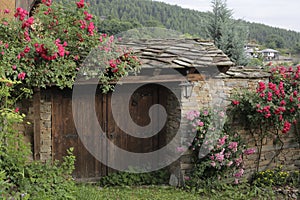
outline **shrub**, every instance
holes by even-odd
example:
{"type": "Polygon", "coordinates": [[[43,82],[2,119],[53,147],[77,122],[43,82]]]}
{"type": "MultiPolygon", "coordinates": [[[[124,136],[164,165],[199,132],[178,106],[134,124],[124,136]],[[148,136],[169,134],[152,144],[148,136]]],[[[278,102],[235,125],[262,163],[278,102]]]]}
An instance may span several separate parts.
{"type": "Polygon", "coordinates": [[[0,78],[0,97],[1,101],[0,106],[0,168],[1,176],[0,180],[1,184],[1,196],[7,197],[13,195],[17,195],[19,183],[24,179],[24,171],[27,161],[27,159],[30,153],[29,146],[25,143],[23,139],[23,135],[18,133],[16,129],[16,125],[23,122],[24,114],[19,113],[19,109],[14,107],[15,103],[15,98],[12,97],[13,89],[13,85],[17,85],[19,82],[14,82],[8,79],[0,78]]]}
{"type": "Polygon", "coordinates": [[[253,184],[260,187],[269,186],[289,186],[300,187],[300,175],[299,171],[284,171],[282,166],[279,166],[273,169],[268,169],[264,171],[258,172],[253,176],[253,181],[252,179],[253,184]]]}
{"type": "Polygon", "coordinates": [[[213,111],[204,110],[202,111],[191,111],[186,115],[192,127],[192,131],[197,132],[190,146],[195,155],[194,163],[196,164],[190,178],[186,182],[189,187],[202,187],[205,182],[207,183],[212,180],[219,180],[223,179],[227,180],[234,178],[235,183],[238,183],[244,172],[243,165],[243,154],[250,154],[254,153],[254,149],[246,149],[246,147],[243,143],[240,136],[238,134],[231,132],[226,127],[225,110],[211,110],[213,111]]]}
{"type": "Polygon", "coordinates": [[[75,158],[72,154],[73,148],[68,151],[68,156],[64,157],[64,162],[60,163],[57,161],[53,163],[48,162],[46,163],[42,163],[38,161],[33,162],[27,165],[24,171],[24,178],[20,184],[19,190],[25,192],[31,196],[31,199],[42,199],[46,197],[49,199],[74,199],[73,195],[76,189],[75,184],[73,180],[71,175],[74,169],[75,158]]]}
{"type": "Polygon", "coordinates": [[[6,77],[10,77],[11,80],[19,80],[29,88],[36,87],[45,87],[49,84],[59,86],[60,88],[69,87],[71,88],[78,72],[85,78],[99,78],[104,93],[108,91],[114,87],[110,82],[127,75],[129,73],[136,73],[139,69],[139,63],[137,59],[129,50],[115,46],[114,37],[99,33],[95,26],[96,22],[95,17],[91,15],[86,3],[80,1],[80,7],[76,6],[77,4],[64,5],[54,3],[50,0],[45,0],[37,6],[33,12],[33,15],[28,18],[29,12],[21,8],[17,8],[15,15],[16,20],[3,19],[0,24],[0,65],[6,77]],[[94,49],[93,58],[88,62],[93,66],[82,65],[82,63],[92,51],[94,49]],[[87,69],[80,69],[85,66],[87,69]]]}
{"type": "Polygon", "coordinates": [[[260,66],[260,67],[264,66],[262,58],[251,58],[249,62],[248,61],[247,66],[254,67],[256,67],[260,66]]]}
{"type": "Polygon", "coordinates": [[[118,172],[110,174],[101,178],[100,183],[99,181],[100,186],[131,186],[152,185],[156,185],[167,184],[169,179],[169,173],[166,169],[162,169],[157,171],[146,173],[142,173],[118,172]]]}
{"type": "Polygon", "coordinates": [[[45,164],[37,161],[32,163],[28,159],[31,154],[29,144],[24,143],[24,137],[16,128],[19,123],[23,123],[24,114],[20,113],[18,108],[14,108],[17,97],[10,95],[14,92],[13,85],[18,84],[19,83],[6,79],[1,78],[0,81],[0,97],[1,101],[0,106],[0,187],[0,198],[8,198],[37,199],[70,199],[74,190],[74,183],[72,179],[71,174],[74,168],[74,161],[75,157],[71,155],[71,150],[69,151],[69,155],[64,158],[64,162],[60,165],[57,161],[53,164],[49,163],[45,164]]]}

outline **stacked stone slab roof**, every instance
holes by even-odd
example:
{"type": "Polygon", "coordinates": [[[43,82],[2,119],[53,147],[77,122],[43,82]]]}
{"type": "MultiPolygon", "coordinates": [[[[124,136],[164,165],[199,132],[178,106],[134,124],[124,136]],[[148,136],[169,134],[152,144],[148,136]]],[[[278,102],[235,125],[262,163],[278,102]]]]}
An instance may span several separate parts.
{"type": "Polygon", "coordinates": [[[217,76],[220,78],[234,78],[251,79],[266,78],[270,77],[270,72],[262,67],[256,66],[258,67],[252,67],[236,66],[238,67],[231,68],[224,74],[225,73],[221,73],[217,76]]]}
{"type": "Polygon", "coordinates": [[[216,67],[227,67],[235,65],[221,50],[215,47],[211,41],[205,41],[198,39],[141,39],[139,40],[125,41],[121,41],[119,45],[128,47],[128,48],[133,50],[139,57],[142,63],[142,68],[183,68],[216,67]]]}

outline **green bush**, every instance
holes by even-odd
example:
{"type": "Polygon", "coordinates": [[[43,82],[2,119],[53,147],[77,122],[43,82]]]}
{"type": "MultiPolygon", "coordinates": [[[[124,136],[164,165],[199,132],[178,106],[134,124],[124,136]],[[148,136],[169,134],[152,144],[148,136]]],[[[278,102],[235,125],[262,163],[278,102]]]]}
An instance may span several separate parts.
{"type": "Polygon", "coordinates": [[[298,171],[290,171],[292,172],[282,170],[282,166],[280,166],[273,169],[268,169],[264,171],[258,172],[254,175],[253,180],[252,180],[254,185],[261,187],[264,186],[289,186],[300,187],[300,172],[298,171]]]}
{"type": "Polygon", "coordinates": [[[72,148],[68,152],[68,156],[64,157],[64,161],[61,164],[57,161],[52,164],[51,162],[44,163],[38,162],[40,161],[33,162],[26,166],[24,173],[25,178],[24,178],[19,187],[21,191],[25,191],[34,199],[43,199],[45,196],[49,199],[74,199],[73,194],[75,190],[75,183],[72,179],[71,173],[73,172],[74,168],[75,156],[72,155],[72,148]]]}
{"type": "Polygon", "coordinates": [[[147,173],[138,173],[122,172],[118,172],[110,174],[107,176],[102,177],[99,182],[100,186],[130,186],[151,185],[156,185],[167,184],[169,179],[169,172],[165,169],[147,173]]]}
{"type": "Polygon", "coordinates": [[[6,179],[6,175],[5,171],[0,171],[0,197],[5,195],[6,191],[8,190],[11,185],[9,183],[6,179]]]}
{"type": "Polygon", "coordinates": [[[242,183],[244,184],[234,185],[228,185],[224,184],[215,189],[211,189],[207,190],[207,188],[203,189],[201,195],[202,197],[204,193],[206,197],[207,196],[209,200],[217,200],[221,199],[232,200],[237,200],[254,199],[258,199],[262,200],[266,199],[270,200],[271,199],[275,199],[276,196],[272,189],[273,188],[264,188],[254,187],[246,183],[242,183]]]}
{"type": "Polygon", "coordinates": [[[252,58],[248,64],[246,65],[252,67],[256,67],[260,66],[260,67],[264,66],[262,59],[258,58],[252,58]]]}

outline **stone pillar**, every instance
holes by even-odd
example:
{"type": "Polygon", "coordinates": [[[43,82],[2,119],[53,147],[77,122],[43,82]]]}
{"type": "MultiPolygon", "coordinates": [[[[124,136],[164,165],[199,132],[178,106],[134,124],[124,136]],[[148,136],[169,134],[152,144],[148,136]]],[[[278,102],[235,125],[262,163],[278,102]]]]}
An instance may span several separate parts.
{"type": "Polygon", "coordinates": [[[42,161],[51,160],[52,158],[52,136],[51,129],[52,121],[51,115],[52,117],[52,105],[51,98],[50,93],[49,95],[50,90],[45,90],[47,91],[43,91],[41,98],[40,109],[40,126],[41,134],[40,139],[41,137],[40,152],[40,158],[42,161]]]}

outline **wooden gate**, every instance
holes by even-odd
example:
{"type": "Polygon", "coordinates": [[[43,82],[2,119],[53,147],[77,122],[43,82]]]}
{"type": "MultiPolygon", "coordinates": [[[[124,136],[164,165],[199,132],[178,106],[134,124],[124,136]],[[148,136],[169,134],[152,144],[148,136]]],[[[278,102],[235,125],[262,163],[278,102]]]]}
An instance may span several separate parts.
{"type": "MultiPolygon", "coordinates": [[[[78,113],[72,113],[72,90],[64,90],[62,91],[57,89],[52,91],[52,133],[53,143],[52,150],[54,159],[61,160],[64,155],[66,155],[66,150],[71,147],[74,147],[74,154],[76,157],[74,176],[78,178],[96,178],[106,175],[114,170],[97,161],[86,149],[82,143],[77,133],[73,119],[73,115],[79,115],[83,118],[90,117],[85,115],[87,109],[93,109],[86,105],[84,106],[84,110],[78,109],[78,113]]],[[[97,117],[102,129],[106,131],[107,137],[115,144],[121,148],[129,151],[139,153],[150,152],[158,149],[164,145],[166,141],[166,137],[164,133],[164,129],[154,136],[146,139],[136,138],[125,133],[118,127],[112,116],[111,103],[111,94],[101,94],[100,89],[94,97],[90,97],[84,94],[77,100],[83,103],[86,102],[86,98],[95,98],[97,117]]],[[[150,118],[148,114],[150,107],[154,104],[160,104],[166,108],[166,99],[167,89],[161,86],[153,84],[149,84],[141,87],[132,95],[129,105],[129,110],[133,121],[140,126],[144,126],[150,123],[150,118]]],[[[102,141],[98,141],[97,148],[99,148],[99,152],[106,152],[101,144],[102,141]]],[[[106,155],[107,159],[121,159],[112,154],[113,155],[106,155]]],[[[86,128],[85,132],[87,136],[94,131],[89,128],[86,128]]],[[[88,123],[85,127],[89,127],[88,123]]],[[[158,125],[161,122],[157,121],[158,125]]]]}

